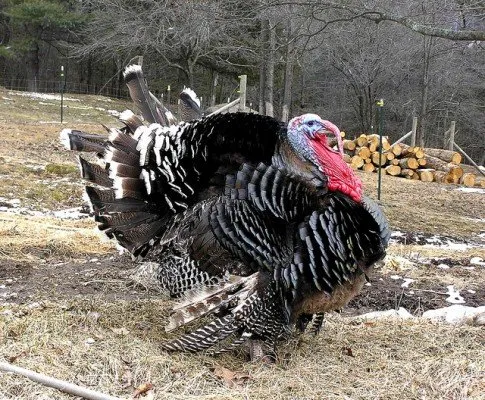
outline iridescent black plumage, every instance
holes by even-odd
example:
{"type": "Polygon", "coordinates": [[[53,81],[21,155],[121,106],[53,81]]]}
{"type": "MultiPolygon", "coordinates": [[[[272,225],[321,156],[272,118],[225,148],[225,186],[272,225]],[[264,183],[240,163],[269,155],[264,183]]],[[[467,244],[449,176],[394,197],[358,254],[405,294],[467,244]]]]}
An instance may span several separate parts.
{"type": "MultiPolygon", "coordinates": [[[[289,131],[275,119],[259,115],[239,113],[214,115],[178,125],[143,125],[133,114],[123,113],[125,128],[112,131],[108,141],[103,143],[81,133],[64,131],[63,140],[74,150],[92,149],[101,154],[105,162],[105,169],[82,162],[83,177],[102,188],[88,187],[87,192],[100,228],[136,256],[147,256],[160,262],[160,279],[175,297],[185,292],[185,299],[174,311],[169,322],[169,329],[177,328],[203,316],[213,315],[213,321],[191,333],[164,344],[165,349],[195,351],[219,345],[218,351],[226,351],[249,339],[262,340],[269,345],[286,336],[293,325],[304,326],[311,316],[343,307],[360,289],[373,264],[383,257],[389,236],[386,220],[377,205],[360,194],[360,186],[345,188],[346,182],[335,181],[332,163],[341,163],[337,177],[350,176],[351,172],[335,151],[326,148],[326,140],[320,137],[330,123],[310,114],[292,121],[289,131]],[[319,157],[324,157],[328,150],[331,161],[320,164],[319,157]],[[319,151],[312,149],[314,139],[319,151]]],[[[153,118],[153,107],[141,105],[141,110],[153,118]]],[[[323,318],[319,316],[313,326],[316,331],[320,328],[323,318]]]]}

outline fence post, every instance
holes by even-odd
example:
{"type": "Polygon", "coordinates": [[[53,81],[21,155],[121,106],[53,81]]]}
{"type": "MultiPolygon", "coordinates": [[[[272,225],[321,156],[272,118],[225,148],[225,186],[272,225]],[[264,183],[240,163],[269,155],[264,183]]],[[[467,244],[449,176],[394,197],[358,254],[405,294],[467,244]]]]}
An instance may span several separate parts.
{"type": "Polygon", "coordinates": [[[416,117],[413,117],[412,127],[411,144],[412,147],[416,146],[416,135],[417,131],[418,117],[414,116],[416,117]]]}
{"type": "Polygon", "coordinates": [[[449,138],[448,149],[452,151],[453,151],[454,147],[455,128],[456,121],[451,121],[449,133],[449,138]]]}
{"type": "Polygon", "coordinates": [[[384,102],[382,98],[376,102],[377,108],[377,119],[378,117],[377,126],[379,138],[379,155],[378,178],[378,190],[377,199],[380,200],[381,196],[381,182],[382,172],[381,174],[382,167],[381,163],[382,153],[382,146],[383,124],[383,110],[384,102]]]}
{"type": "Polygon", "coordinates": [[[248,75],[241,75],[240,77],[239,75],[240,82],[240,86],[239,91],[240,95],[239,102],[239,111],[244,112],[245,112],[246,96],[247,76],[248,75]]]}
{"type": "Polygon", "coordinates": [[[61,91],[60,89],[61,95],[61,105],[60,116],[61,124],[63,121],[63,101],[64,83],[64,67],[65,66],[61,65],[61,71],[60,75],[61,83],[61,91]]]}

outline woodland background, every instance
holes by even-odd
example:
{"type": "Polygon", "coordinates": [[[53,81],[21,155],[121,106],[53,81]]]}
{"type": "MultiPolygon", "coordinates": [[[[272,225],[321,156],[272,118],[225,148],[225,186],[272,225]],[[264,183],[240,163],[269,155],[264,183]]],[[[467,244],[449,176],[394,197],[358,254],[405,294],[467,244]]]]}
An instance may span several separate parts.
{"type": "Polygon", "coordinates": [[[402,1],[384,0],[298,1],[224,0],[0,0],[0,85],[10,89],[58,93],[63,86],[67,92],[96,93],[117,97],[127,97],[121,74],[125,65],[136,56],[143,55],[144,69],[151,89],[166,102],[173,103],[183,86],[194,87],[206,107],[238,97],[238,75],[248,74],[248,101],[254,110],[283,119],[305,112],[315,112],[334,122],[351,135],[375,130],[375,101],[383,97],[385,104],[385,132],[394,140],[410,130],[413,117],[419,116],[417,144],[429,147],[442,147],[444,134],[452,120],[456,120],[457,132],[455,141],[482,166],[485,162],[485,1],[467,0],[416,0],[402,1]],[[66,69],[64,78],[59,77],[61,64],[66,69]]]}

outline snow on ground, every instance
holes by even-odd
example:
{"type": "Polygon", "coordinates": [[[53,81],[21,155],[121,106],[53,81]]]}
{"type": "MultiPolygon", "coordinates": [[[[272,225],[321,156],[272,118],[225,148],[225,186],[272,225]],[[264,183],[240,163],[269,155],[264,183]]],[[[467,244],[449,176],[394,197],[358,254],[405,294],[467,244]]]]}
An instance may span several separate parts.
{"type": "Polygon", "coordinates": [[[438,322],[444,322],[452,324],[458,324],[458,325],[467,323],[477,325],[485,325],[485,306],[477,307],[471,307],[460,305],[454,305],[447,307],[433,310],[429,310],[423,313],[422,318],[429,319],[438,322]]]}
{"type": "Polygon", "coordinates": [[[465,302],[464,298],[460,295],[460,291],[459,290],[455,290],[453,285],[448,285],[450,286],[447,286],[448,291],[447,293],[448,297],[446,301],[453,304],[461,304],[465,303],[465,302]]]}
{"type": "MultiPolygon", "coordinates": [[[[8,92],[9,95],[14,95],[40,99],[47,100],[56,100],[60,101],[62,96],[55,94],[38,93],[32,92],[8,92]]],[[[73,98],[67,97],[63,97],[64,102],[65,101],[73,101],[80,102],[80,99],[73,98]]]]}
{"type": "Polygon", "coordinates": [[[79,207],[61,210],[43,210],[45,211],[32,210],[26,207],[21,207],[21,199],[7,199],[0,196],[0,212],[3,212],[13,214],[27,215],[39,217],[46,216],[52,216],[61,219],[77,219],[88,218],[90,214],[84,213],[82,207],[79,207]]]}
{"type": "MultiPolygon", "coordinates": [[[[459,251],[464,251],[469,249],[483,246],[483,244],[470,241],[460,241],[455,238],[442,235],[433,235],[411,232],[394,231],[391,234],[390,244],[420,245],[424,248],[432,248],[447,249],[459,251]]],[[[478,238],[483,240],[485,234],[479,234],[478,238]]]]}
{"type": "Polygon", "coordinates": [[[455,190],[467,193],[476,193],[485,194],[485,189],[481,188],[463,187],[462,187],[455,189],[455,190]]]}
{"type": "MultiPolygon", "coordinates": [[[[433,321],[458,325],[468,324],[472,325],[481,326],[485,325],[485,306],[476,307],[472,307],[460,305],[452,305],[452,306],[426,311],[422,314],[421,318],[433,321]]],[[[368,321],[388,318],[411,319],[418,318],[409,313],[405,308],[400,307],[398,310],[394,309],[390,310],[371,312],[350,318],[354,319],[368,321]]]]}

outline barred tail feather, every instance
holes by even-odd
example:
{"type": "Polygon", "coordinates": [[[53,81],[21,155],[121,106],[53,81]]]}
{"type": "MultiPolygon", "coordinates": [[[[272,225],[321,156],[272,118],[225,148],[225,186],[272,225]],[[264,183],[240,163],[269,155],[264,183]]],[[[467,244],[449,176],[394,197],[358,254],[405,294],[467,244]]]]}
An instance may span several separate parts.
{"type": "Polygon", "coordinates": [[[175,122],[171,114],[149,90],[140,65],[129,65],[123,73],[126,85],[127,85],[133,102],[137,105],[145,120],[150,123],[158,123],[165,126],[169,126],[175,122]]]}
{"type": "Polygon", "coordinates": [[[107,140],[107,136],[91,134],[78,130],[64,129],[60,133],[59,138],[61,142],[65,147],[66,149],[71,150],[83,152],[94,152],[100,155],[104,152],[105,148],[105,144],[107,140]]]}
{"type": "Polygon", "coordinates": [[[113,181],[110,177],[108,172],[105,168],[95,164],[89,162],[83,158],[79,156],[79,165],[82,178],[88,181],[103,187],[112,188],[113,181]]]}
{"type": "Polygon", "coordinates": [[[217,285],[209,286],[194,290],[185,294],[185,299],[175,306],[168,324],[165,328],[167,332],[171,331],[194,320],[219,310],[231,303],[239,304],[241,300],[247,298],[250,292],[255,290],[255,286],[257,281],[258,273],[245,277],[241,277],[232,275],[226,280],[217,285]]]}

